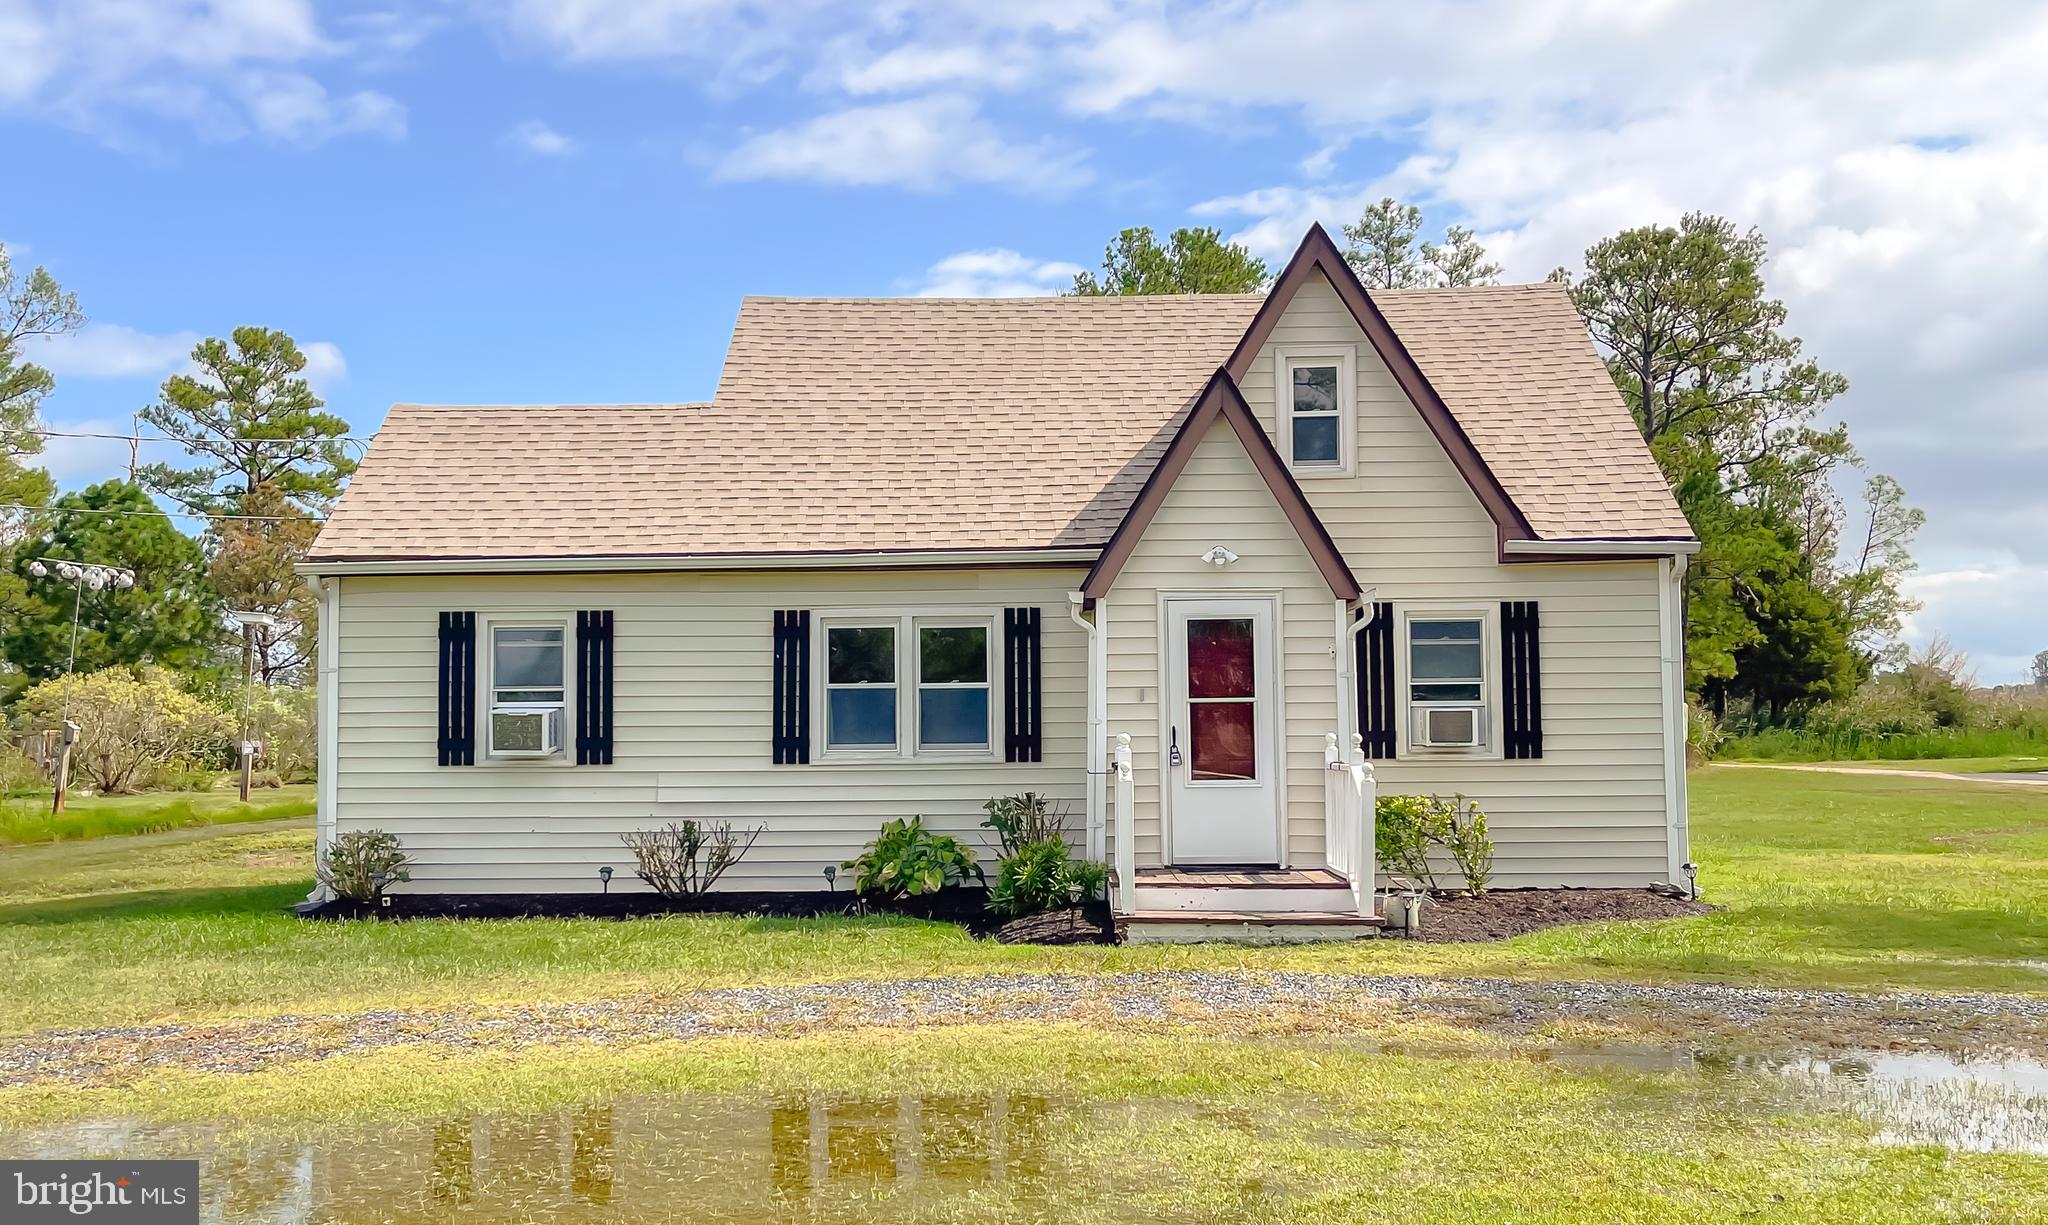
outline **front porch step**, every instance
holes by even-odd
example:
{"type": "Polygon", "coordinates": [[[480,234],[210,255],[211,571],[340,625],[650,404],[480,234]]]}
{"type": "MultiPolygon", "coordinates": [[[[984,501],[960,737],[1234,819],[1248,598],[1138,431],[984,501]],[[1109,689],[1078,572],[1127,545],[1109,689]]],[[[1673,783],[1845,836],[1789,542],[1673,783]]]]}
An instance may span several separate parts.
{"type": "Polygon", "coordinates": [[[1352,911],[1139,910],[1123,918],[1126,944],[1218,942],[1270,944],[1359,939],[1377,936],[1385,920],[1377,916],[1369,918],[1352,911]]]}
{"type": "Polygon", "coordinates": [[[1353,911],[1354,903],[1348,882],[1340,874],[1322,869],[1222,868],[1140,868],[1135,881],[1137,912],[1270,913],[1341,913],[1353,911]]]}

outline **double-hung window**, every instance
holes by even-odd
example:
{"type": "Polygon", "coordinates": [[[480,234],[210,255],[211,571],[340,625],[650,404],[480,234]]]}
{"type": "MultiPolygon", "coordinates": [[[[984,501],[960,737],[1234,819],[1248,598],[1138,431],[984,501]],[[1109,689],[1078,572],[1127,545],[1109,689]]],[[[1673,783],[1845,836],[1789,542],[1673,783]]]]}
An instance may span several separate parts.
{"type": "Polygon", "coordinates": [[[1352,471],[1356,432],[1354,353],[1348,346],[1321,352],[1276,350],[1276,402],[1283,450],[1293,471],[1303,476],[1342,475],[1352,471]]]}
{"type": "Polygon", "coordinates": [[[821,616],[825,759],[978,756],[994,752],[995,675],[995,615],[979,612],[959,615],[821,616]]]}
{"type": "Polygon", "coordinates": [[[489,622],[489,756],[497,758],[549,758],[562,754],[568,698],[566,674],[566,625],[560,622],[489,622]]]}
{"type": "Polygon", "coordinates": [[[1414,749],[1484,752],[1489,744],[1491,699],[1488,616],[1481,614],[1436,613],[1417,610],[1406,617],[1406,687],[1410,714],[1409,745],[1414,749]]]}

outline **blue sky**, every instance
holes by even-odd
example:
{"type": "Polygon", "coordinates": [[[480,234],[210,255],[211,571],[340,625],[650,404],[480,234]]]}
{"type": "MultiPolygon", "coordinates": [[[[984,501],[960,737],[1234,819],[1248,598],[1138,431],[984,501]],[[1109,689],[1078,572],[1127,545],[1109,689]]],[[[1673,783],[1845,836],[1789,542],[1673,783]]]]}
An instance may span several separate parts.
{"type": "MultiPolygon", "coordinates": [[[[2048,22],[2039,5],[1975,3],[1964,22],[1924,5],[1472,0],[1436,5],[1019,0],[1002,6],[911,0],[855,7],[808,1],[612,0],[318,4],[302,0],[0,0],[0,133],[13,188],[0,203],[0,241],[77,292],[94,326],[37,356],[60,375],[47,414],[57,426],[122,426],[197,338],[249,322],[285,328],[310,349],[317,388],[363,433],[391,402],[686,400],[709,395],[740,295],[1043,292],[1062,286],[1121,225],[1215,224],[1278,262],[1312,218],[1334,225],[1388,191],[1478,229],[1514,280],[1534,280],[1615,229],[1706,208],[1764,228],[1774,241],[1772,280],[1813,352],[1855,385],[1841,407],[1873,468],[1898,474],[1928,514],[1913,636],[1946,632],[1978,659],[1985,681],[2009,680],[2048,639],[2048,491],[2037,477],[2048,454],[2048,361],[2037,338],[2048,307],[2048,22]]],[[[126,446],[59,440],[48,458],[68,486],[113,474],[126,446]]]]}

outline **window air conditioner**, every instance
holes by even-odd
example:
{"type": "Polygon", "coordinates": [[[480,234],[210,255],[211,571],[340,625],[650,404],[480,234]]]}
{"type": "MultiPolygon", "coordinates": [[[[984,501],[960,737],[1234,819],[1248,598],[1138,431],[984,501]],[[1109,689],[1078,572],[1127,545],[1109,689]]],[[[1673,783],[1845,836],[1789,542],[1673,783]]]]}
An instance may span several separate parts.
{"type": "Polygon", "coordinates": [[[508,704],[494,707],[491,713],[491,752],[502,754],[545,756],[559,752],[561,743],[560,731],[563,708],[554,704],[517,705],[508,704]]]}
{"type": "Polygon", "coordinates": [[[1474,748],[1483,744],[1485,732],[1485,708],[1478,705],[1432,705],[1415,708],[1412,735],[1415,746],[1423,748],[1474,748]]]}

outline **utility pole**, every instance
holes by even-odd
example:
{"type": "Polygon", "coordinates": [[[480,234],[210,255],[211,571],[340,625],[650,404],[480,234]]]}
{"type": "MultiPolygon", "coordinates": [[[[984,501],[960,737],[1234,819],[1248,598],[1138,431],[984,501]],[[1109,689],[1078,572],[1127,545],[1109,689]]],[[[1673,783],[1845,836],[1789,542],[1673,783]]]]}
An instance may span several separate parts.
{"type": "Polygon", "coordinates": [[[245,642],[245,689],[239,748],[239,798],[244,804],[250,801],[253,760],[258,744],[252,735],[251,717],[256,653],[262,643],[266,650],[268,633],[279,623],[271,614],[253,611],[231,611],[228,615],[242,626],[245,642]]]}
{"type": "MultiPolygon", "coordinates": [[[[125,589],[134,586],[135,574],[129,569],[51,558],[36,558],[28,564],[27,573],[35,579],[54,578],[74,586],[74,604],[66,678],[75,672],[83,591],[88,588],[98,591],[108,588],[125,589]]],[[[72,753],[81,732],[81,726],[71,718],[70,699],[67,693],[65,713],[60,731],[59,754],[53,774],[52,814],[64,812],[72,753]]]]}

